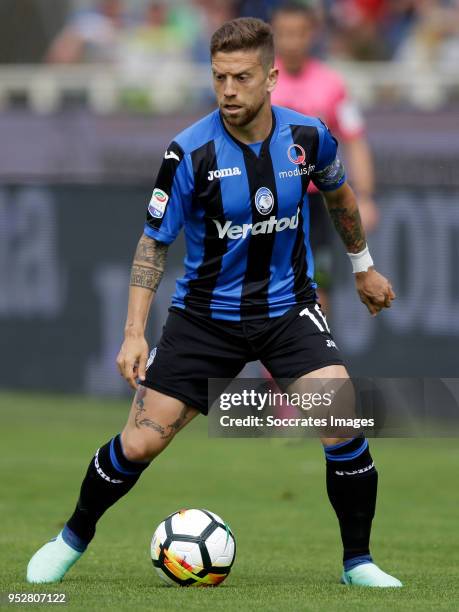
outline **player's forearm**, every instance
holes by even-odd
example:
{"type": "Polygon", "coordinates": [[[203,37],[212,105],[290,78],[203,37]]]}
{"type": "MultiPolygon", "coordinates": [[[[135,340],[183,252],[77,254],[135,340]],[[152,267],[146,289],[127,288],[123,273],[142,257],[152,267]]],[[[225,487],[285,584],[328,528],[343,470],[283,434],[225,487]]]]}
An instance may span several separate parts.
{"type": "Polygon", "coordinates": [[[366,244],[366,239],[359,212],[355,195],[347,183],[337,190],[329,192],[323,192],[330,216],[336,229],[342,240],[348,253],[358,253],[364,249],[366,244]]]}
{"type": "Polygon", "coordinates": [[[131,270],[128,311],[125,329],[125,334],[143,334],[146,324],[151,304],[163,276],[167,255],[168,245],[142,235],[138,243],[131,270]]]}

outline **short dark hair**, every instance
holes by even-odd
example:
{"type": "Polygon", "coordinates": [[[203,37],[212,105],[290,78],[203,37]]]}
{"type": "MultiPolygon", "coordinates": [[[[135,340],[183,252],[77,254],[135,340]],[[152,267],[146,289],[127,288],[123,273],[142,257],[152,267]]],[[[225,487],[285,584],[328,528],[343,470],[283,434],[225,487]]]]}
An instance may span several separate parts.
{"type": "Polygon", "coordinates": [[[257,18],[237,18],[223,24],[212,36],[210,46],[211,57],[220,52],[230,52],[244,50],[259,50],[260,52],[262,63],[265,67],[270,68],[274,65],[274,49],[273,34],[271,26],[262,20],[257,18]]]}

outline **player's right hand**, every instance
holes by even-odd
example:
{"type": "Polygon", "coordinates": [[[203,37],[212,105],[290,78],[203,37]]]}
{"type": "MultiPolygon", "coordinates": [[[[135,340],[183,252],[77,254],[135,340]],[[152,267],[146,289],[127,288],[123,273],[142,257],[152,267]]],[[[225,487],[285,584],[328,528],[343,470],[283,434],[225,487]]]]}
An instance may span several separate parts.
{"type": "Polygon", "coordinates": [[[138,388],[137,379],[141,382],[145,380],[146,372],[146,365],[148,357],[149,348],[144,336],[126,336],[116,360],[117,366],[120,373],[134,390],[138,388]]]}

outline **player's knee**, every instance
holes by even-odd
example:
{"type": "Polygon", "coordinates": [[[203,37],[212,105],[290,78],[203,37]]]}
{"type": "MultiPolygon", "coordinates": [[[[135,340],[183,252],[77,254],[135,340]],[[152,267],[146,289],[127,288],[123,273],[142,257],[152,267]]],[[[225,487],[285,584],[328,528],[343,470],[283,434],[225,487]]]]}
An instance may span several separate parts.
{"type": "Polygon", "coordinates": [[[122,440],[123,444],[123,451],[125,456],[129,461],[138,462],[144,462],[151,461],[162,452],[165,446],[165,445],[151,437],[143,436],[133,436],[123,432],[122,440]]]}

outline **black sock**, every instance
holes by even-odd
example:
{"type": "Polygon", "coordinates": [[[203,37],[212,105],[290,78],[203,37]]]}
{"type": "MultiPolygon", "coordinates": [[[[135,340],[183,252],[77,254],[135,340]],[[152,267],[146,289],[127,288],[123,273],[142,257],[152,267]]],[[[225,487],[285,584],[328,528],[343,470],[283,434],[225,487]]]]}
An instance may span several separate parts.
{"type": "Polygon", "coordinates": [[[97,522],[104,512],[121,498],[135,485],[141,474],[148,466],[150,462],[132,462],[125,458],[123,451],[119,434],[109,442],[99,448],[89,466],[81,487],[80,494],[75,510],[65,526],[62,535],[65,542],[82,553],[94,536],[97,522]]]}
{"type": "Polygon", "coordinates": [[[344,551],[343,555],[344,569],[348,570],[364,562],[372,562],[369,549],[369,544],[372,520],[374,516],[376,502],[378,475],[368,448],[368,441],[362,436],[342,443],[324,448],[327,462],[327,490],[329,498],[338,518],[339,522],[344,551]]]}

